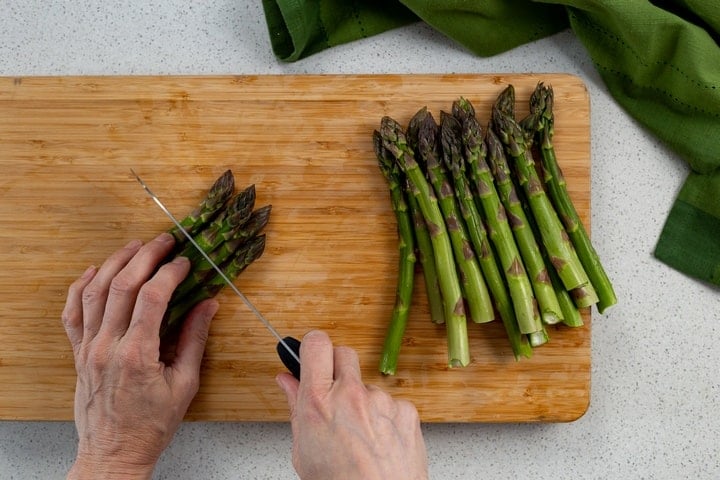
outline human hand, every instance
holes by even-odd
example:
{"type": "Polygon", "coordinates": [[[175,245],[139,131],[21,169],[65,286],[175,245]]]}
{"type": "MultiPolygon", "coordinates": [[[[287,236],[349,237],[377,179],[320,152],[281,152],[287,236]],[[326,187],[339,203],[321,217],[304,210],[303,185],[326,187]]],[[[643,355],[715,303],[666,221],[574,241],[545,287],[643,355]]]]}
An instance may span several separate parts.
{"type": "Polygon", "coordinates": [[[300,354],[302,370],[300,383],[288,373],[279,374],[276,380],[288,398],[293,436],[293,464],[300,478],[309,480],[338,479],[350,480],[399,479],[428,479],[426,452],[417,411],[410,402],[394,399],[387,393],[377,387],[363,385],[357,353],[348,347],[334,347],[326,333],[312,330],[302,339],[300,354]]]}
{"type": "Polygon", "coordinates": [[[187,317],[178,338],[174,361],[166,365],[160,359],[160,324],[172,292],[189,272],[189,260],[180,257],[157,269],[158,264],[171,252],[174,241],[171,235],[163,234],[143,246],[139,241],[131,242],[108,258],[99,269],[91,267],[70,286],[62,317],[67,335],[72,345],[77,373],[75,400],[75,421],[79,437],[78,456],[67,478],[149,478],[160,455],[170,442],[199,387],[199,370],[208,334],[210,322],[219,305],[213,300],[198,304],[187,317]]]}

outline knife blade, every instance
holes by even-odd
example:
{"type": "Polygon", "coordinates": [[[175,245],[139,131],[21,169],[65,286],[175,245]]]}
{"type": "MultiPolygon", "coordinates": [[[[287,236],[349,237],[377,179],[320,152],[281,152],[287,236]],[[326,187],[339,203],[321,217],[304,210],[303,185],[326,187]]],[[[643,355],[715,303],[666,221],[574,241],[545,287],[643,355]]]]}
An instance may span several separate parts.
{"type": "Polygon", "coordinates": [[[278,341],[276,346],[276,350],[282,362],[295,378],[300,379],[300,360],[299,355],[300,341],[292,337],[283,337],[279,333],[259,310],[255,306],[235,285],[222,270],[197,243],[189,233],[184,229],[176,218],[162,202],[159,198],[138,175],[131,167],[131,172],[149,196],[184,235],[187,239],[213,268],[219,275],[225,283],[243,302],[246,306],[265,327],[278,341]]]}

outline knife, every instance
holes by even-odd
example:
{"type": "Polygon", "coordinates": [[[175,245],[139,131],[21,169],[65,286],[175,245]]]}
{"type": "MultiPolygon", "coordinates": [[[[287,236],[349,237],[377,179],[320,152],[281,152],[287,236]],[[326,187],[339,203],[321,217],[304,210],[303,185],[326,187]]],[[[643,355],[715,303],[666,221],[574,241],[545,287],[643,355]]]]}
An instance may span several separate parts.
{"type": "Polygon", "coordinates": [[[192,237],[172,214],[133,169],[131,167],[131,172],[143,188],[157,205],[185,236],[189,242],[193,245],[204,258],[216,271],[227,285],[243,302],[254,315],[277,340],[276,350],[283,364],[291,373],[296,379],[300,380],[300,360],[299,355],[300,341],[292,337],[282,337],[278,332],[259,310],[255,306],[235,285],[222,270],[197,243],[192,237]]]}

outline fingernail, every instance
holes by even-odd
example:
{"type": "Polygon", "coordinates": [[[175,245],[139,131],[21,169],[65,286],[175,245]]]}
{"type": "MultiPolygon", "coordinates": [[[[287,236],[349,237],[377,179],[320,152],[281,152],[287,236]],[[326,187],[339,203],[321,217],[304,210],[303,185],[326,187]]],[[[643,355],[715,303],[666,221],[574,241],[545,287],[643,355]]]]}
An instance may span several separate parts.
{"type": "Polygon", "coordinates": [[[131,240],[130,242],[126,244],[125,248],[128,249],[135,249],[139,248],[142,244],[142,241],[138,239],[134,239],[136,240],[131,240]]]}
{"type": "Polygon", "coordinates": [[[96,272],[97,268],[95,265],[90,265],[84,272],[81,276],[81,280],[86,280],[92,277],[96,272]]]}
{"type": "Polygon", "coordinates": [[[156,240],[161,242],[164,243],[169,243],[174,242],[174,237],[170,234],[166,232],[161,233],[163,234],[158,235],[158,237],[156,237],[156,240]]]}
{"type": "Polygon", "coordinates": [[[176,256],[172,261],[173,264],[179,265],[183,265],[189,262],[189,260],[187,257],[181,256],[176,256]]]}
{"type": "Polygon", "coordinates": [[[211,319],[216,314],[219,309],[219,303],[218,301],[214,299],[209,299],[211,300],[208,300],[208,315],[211,319]]]}
{"type": "Polygon", "coordinates": [[[281,390],[285,391],[285,387],[283,382],[282,379],[281,374],[280,376],[279,374],[275,376],[275,380],[278,386],[281,390]]]}

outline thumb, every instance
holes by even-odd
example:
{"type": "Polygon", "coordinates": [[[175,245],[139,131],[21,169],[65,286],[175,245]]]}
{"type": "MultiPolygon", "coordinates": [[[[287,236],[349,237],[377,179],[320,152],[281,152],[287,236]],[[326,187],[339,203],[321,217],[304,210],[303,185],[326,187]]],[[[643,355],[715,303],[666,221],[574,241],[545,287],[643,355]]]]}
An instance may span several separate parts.
{"type": "Polygon", "coordinates": [[[200,367],[209,333],[210,324],[219,307],[216,300],[208,300],[196,305],[183,322],[176,347],[176,355],[172,367],[178,376],[187,380],[199,377],[200,367]]]}
{"type": "Polygon", "coordinates": [[[276,381],[279,387],[282,389],[286,396],[290,408],[291,416],[296,406],[299,385],[299,381],[290,374],[286,372],[276,375],[276,381]]]}

